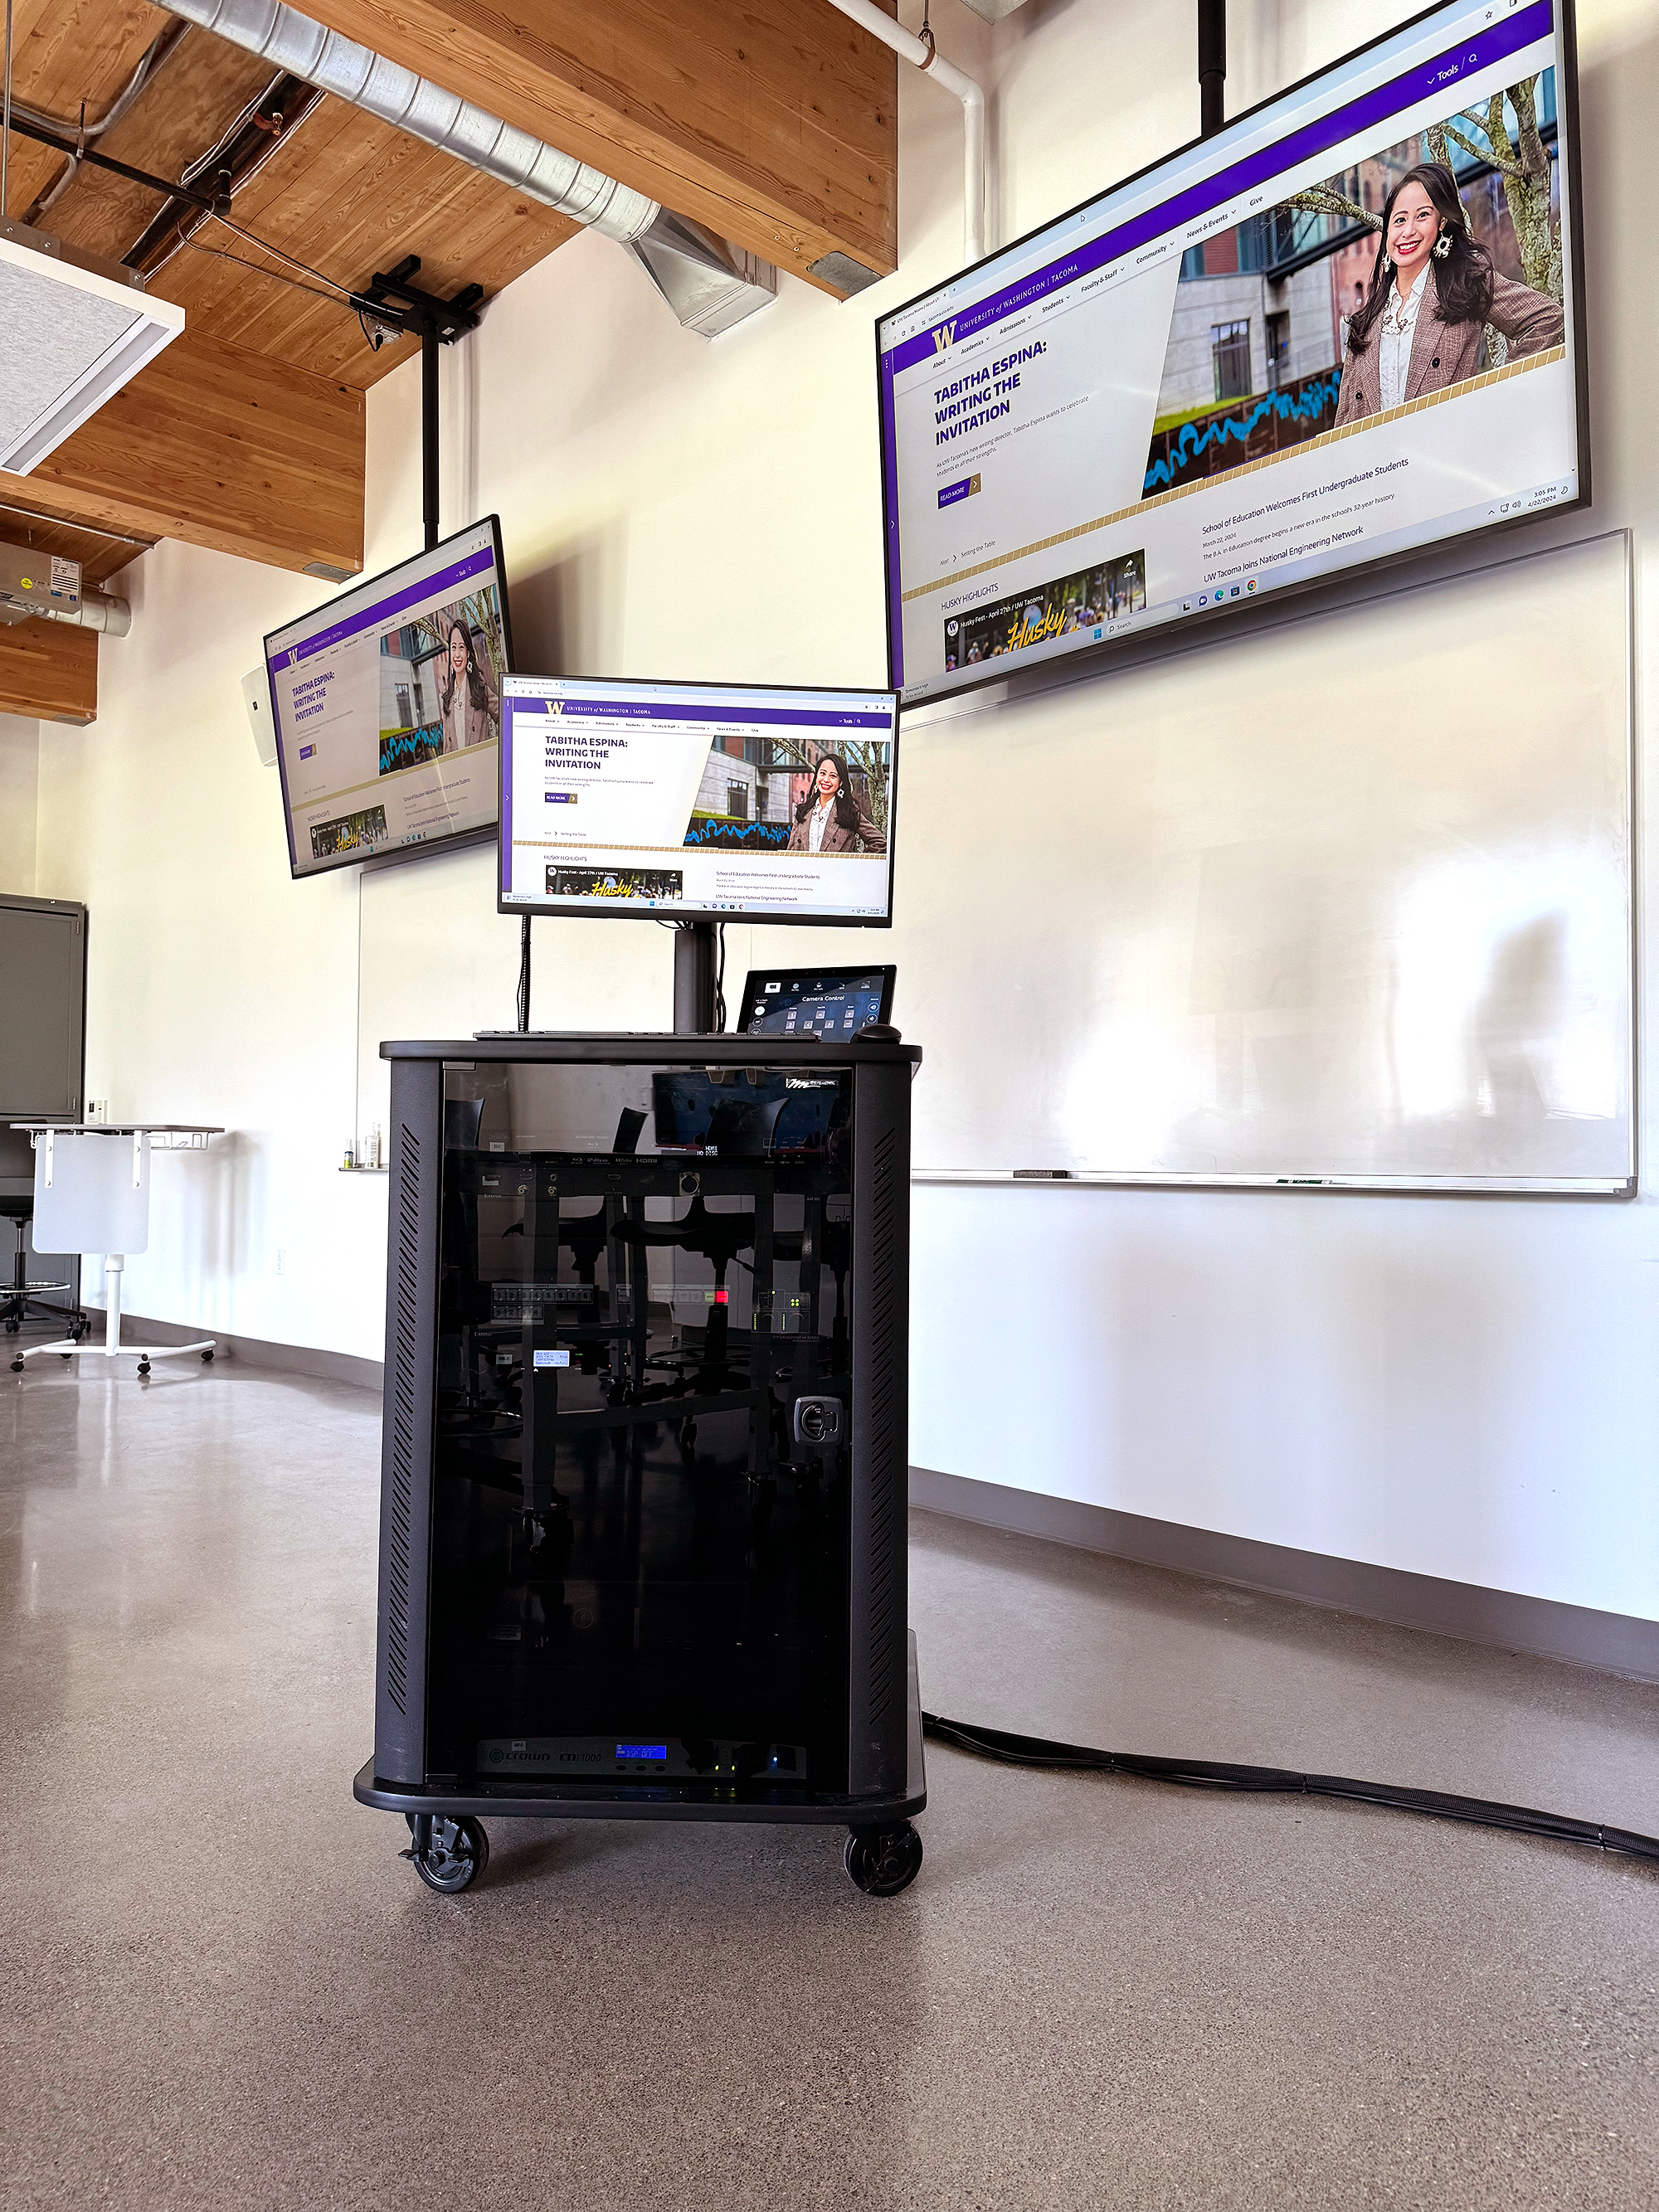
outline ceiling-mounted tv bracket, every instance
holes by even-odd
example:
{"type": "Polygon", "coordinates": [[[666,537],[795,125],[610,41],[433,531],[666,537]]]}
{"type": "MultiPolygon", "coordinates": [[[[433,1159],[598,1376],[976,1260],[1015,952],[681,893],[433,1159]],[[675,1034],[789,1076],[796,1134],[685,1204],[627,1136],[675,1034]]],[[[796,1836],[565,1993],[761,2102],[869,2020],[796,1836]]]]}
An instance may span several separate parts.
{"type": "Polygon", "coordinates": [[[422,289],[410,281],[421,268],[420,258],[410,254],[388,272],[375,274],[371,282],[353,301],[366,312],[381,311],[399,332],[419,336],[422,342],[422,428],[424,547],[430,551],[439,541],[439,349],[477,327],[483,287],[473,283],[447,301],[422,289]]]}
{"type": "Polygon", "coordinates": [[[1224,125],[1224,82],[1226,72],[1226,0],[1198,0],[1198,69],[1200,94],[1200,137],[1206,138],[1218,133],[1224,125]]]}

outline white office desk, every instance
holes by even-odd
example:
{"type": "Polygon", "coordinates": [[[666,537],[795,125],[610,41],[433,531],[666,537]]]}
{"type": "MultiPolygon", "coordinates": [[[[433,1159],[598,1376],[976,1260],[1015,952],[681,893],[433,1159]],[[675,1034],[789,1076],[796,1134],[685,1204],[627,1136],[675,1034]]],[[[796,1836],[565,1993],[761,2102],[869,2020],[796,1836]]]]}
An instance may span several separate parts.
{"type": "Polygon", "coordinates": [[[34,1153],[34,1218],[37,1249],[42,1235],[53,1238],[50,1249],[104,1254],[106,1278],[106,1322],[102,1347],[65,1340],[18,1351],[10,1364],[19,1372],[27,1358],[46,1354],[70,1358],[82,1352],[101,1352],[105,1358],[135,1355],[139,1376],[149,1374],[152,1359],[190,1356],[211,1360],[216,1342],[210,1338],[177,1346],[123,1345],[120,1340],[121,1281],[125,1255],[148,1249],[151,1150],[200,1150],[223,1130],[216,1126],[115,1122],[19,1121],[10,1126],[28,1132],[34,1153]]]}

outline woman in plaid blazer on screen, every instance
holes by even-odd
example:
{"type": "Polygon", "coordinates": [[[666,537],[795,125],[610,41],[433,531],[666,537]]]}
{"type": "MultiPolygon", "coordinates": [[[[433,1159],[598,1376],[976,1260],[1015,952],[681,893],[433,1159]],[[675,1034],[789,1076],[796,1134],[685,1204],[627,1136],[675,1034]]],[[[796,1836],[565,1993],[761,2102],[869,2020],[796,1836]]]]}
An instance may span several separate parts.
{"type": "Polygon", "coordinates": [[[1516,359],[1564,343],[1565,320],[1560,301],[1497,274],[1487,250],[1472,237],[1450,170],[1430,161],[1407,171],[1384,203],[1381,240],[1369,295],[1349,319],[1336,422],[1339,428],[1468,380],[1494,363],[1488,331],[1504,341],[1498,358],[1516,359]]]}

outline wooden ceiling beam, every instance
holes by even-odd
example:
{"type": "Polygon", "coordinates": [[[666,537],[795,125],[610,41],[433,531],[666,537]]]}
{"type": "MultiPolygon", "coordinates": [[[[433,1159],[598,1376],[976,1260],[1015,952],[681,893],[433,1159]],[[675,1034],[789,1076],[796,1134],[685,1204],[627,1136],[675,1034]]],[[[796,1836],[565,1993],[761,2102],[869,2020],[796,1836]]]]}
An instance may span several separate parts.
{"type": "Polygon", "coordinates": [[[291,570],[319,564],[353,574],[362,566],[365,461],[363,394],[357,389],[188,329],[26,477],[0,472],[0,498],[58,518],[153,538],[165,536],[291,570]]]}
{"type": "Polygon", "coordinates": [[[811,282],[811,265],[836,252],[880,275],[896,267],[896,58],[823,0],[636,0],[623,9],[613,0],[305,0],[304,12],[811,282]]]}
{"type": "MultiPolygon", "coordinates": [[[[0,544],[49,556],[56,554],[75,560],[81,566],[82,585],[102,588],[111,577],[148,550],[153,539],[131,533],[115,533],[49,517],[37,507],[9,499],[0,500],[0,544]]],[[[13,477],[8,481],[15,486],[27,480],[13,477]]]]}
{"type": "Polygon", "coordinates": [[[19,623],[0,626],[0,713],[83,725],[95,719],[97,705],[98,633],[35,617],[19,623]]]}

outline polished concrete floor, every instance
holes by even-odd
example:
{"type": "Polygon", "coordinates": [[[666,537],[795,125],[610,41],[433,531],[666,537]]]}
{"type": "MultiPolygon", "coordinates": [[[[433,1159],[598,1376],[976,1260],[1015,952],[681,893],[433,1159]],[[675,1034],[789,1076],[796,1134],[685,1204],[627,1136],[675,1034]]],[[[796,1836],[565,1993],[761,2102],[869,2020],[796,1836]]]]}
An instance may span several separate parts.
{"type": "MultiPolygon", "coordinates": [[[[55,1371],[0,1377],[0,2201],[33,2207],[681,2208],[1455,2207],[1563,2209],[1659,2204],[1659,1870],[1584,1850],[1319,1801],[1223,1798],[1147,1784],[1006,1771],[932,1747],[923,1873],[901,1899],[867,1900],[845,1881],[836,1831],[498,1823],[488,1876],[459,1899],[428,1893],[398,1856],[402,1825],[355,1806],[349,1783],[370,1746],[379,1404],[365,1392],[196,1364],[78,1383],[55,1371]]],[[[911,1597],[928,1702],[944,1711],[1126,1748],[1306,1765],[1504,1796],[1659,1832],[1659,1692],[918,1516],[911,1597]]]]}

